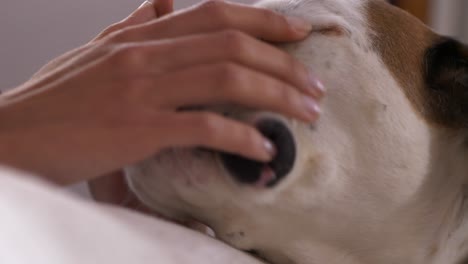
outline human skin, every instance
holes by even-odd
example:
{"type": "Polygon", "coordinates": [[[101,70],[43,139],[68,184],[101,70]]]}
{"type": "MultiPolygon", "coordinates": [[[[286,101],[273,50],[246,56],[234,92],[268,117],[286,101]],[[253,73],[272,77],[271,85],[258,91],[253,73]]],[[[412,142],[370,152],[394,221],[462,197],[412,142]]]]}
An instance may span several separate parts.
{"type": "MultiPolygon", "coordinates": [[[[209,2],[172,14],[172,1],[163,0],[153,4],[145,3],[125,20],[111,26],[89,43],[54,60],[43,68],[26,83],[0,96],[0,163],[32,172],[58,184],[64,185],[99,179],[113,196],[111,188],[120,188],[123,183],[117,172],[124,166],[140,161],[166,148],[199,146],[237,154],[261,161],[269,161],[275,154],[274,146],[251,126],[208,112],[185,112],[178,109],[192,106],[226,104],[235,104],[278,112],[308,122],[314,122],[320,115],[318,102],[324,94],[323,86],[306,67],[285,53],[265,42],[293,42],[305,38],[312,28],[309,24],[296,18],[287,18],[268,10],[217,1],[209,2]],[[111,173],[115,176],[102,177],[111,173]]],[[[94,190],[102,188],[98,180],[94,190]]]]}

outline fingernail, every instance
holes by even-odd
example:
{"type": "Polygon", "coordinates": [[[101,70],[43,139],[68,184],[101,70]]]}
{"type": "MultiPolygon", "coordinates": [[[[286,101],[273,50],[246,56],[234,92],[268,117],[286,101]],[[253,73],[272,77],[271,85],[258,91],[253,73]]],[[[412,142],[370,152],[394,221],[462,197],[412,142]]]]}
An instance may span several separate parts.
{"type": "Polygon", "coordinates": [[[319,97],[321,97],[325,94],[326,90],[323,84],[315,75],[311,74],[309,74],[310,88],[314,94],[315,95],[319,97]]]}
{"type": "Polygon", "coordinates": [[[264,148],[269,155],[270,155],[270,158],[274,158],[272,157],[276,156],[276,149],[274,145],[270,140],[265,138],[263,144],[264,148]]]}
{"type": "Polygon", "coordinates": [[[314,119],[318,117],[320,115],[321,111],[321,110],[317,102],[312,98],[308,97],[304,97],[304,105],[306,110],[311,118],[314,119]]]}
{"type": "Polygon", "coordinates": [[[303,19],[296,17],[292,17],[288,16],[286,18],[290,26],[300,33],[305,34],[303,33],[308,33],[312,30],[312,26],[311,23],[303,19]]]}

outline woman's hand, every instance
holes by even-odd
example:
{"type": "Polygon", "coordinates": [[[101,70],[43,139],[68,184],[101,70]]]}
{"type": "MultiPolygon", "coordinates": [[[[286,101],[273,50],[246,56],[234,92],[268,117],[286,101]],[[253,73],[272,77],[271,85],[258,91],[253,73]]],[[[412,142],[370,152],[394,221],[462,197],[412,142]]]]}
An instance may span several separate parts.
{"type": "Polygon", "coordinates": [[[208,2],[199,6],[158,19],[110,29],[89,44],[64,56],[46,67],[30,81],[19,88],[0,96],[0,161],[5,164],[40,174],[58,183],[67,184],[90,179],[144,159],[167,147],[202,146],[238,154],[264,161],[271,159],[274,151],[271,145],[260,133],[250,126],[207,112],[177,112],[181,107],[230,103],[280,112],[311,123],[318,117],[317,101],[323,94],[320,83],[312,77],[306,68],[285,53],[259,40],[279,42],[300,40],[306,36],[311,27],[295,19],[290,19],[266,10],[221,2],[208,2]]]}
{"type": "MultiPolygon", "coordinates": [[[[100,40],[113,33],[128,27],[145,23],[173,12],[173,0],[159,0],[153,3],[146,1],[133,13],[123,20],[110,26],[101,33],[88,44],[75,50],[69,52],[53,60],[38,71],[32,78],[33,80],[42,76],[58,68],[80,54],[87,49],[89,49],[100,40]]],[[[114,204],[147,213],[154,213],[150,209],[140,202],[138,198],[132,193],[127,184],[123,171],[119,170],[99,176],[88,181],[87,185],[92,196],[96,201],[106,203],[114,204]]],[[[192,223],[186,223],[187,226],[192,226],[192,223]]]]}

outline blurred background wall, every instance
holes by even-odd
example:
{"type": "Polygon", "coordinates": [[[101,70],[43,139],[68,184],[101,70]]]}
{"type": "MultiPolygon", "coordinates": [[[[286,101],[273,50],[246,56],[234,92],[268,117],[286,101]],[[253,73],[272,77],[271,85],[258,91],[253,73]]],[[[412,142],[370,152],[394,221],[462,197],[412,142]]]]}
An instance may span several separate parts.
{"type": "MultiPolygon", "coordinates": [[[[0,5],[0,88],[7,88],[12,87],[22,82],[32,74],[39,67],[52,58],[70,49],[88,41],[109,24],[118,21],[126,16],[141,4],[144,0],[37,0],[29,1],[1,0],[0,5]]],[[[193,4],[198,0],[175,0],[178,9],[193,4]]]]}
{"type": "MultiPolygon", "coordinates": [[[[123,18],[142,3],[142,0],[39,0],[27,1],[1,0],[0,8],[0,90],[14,87],[23,82],[43,64],[66,51],[85,43],[108,25],[123,18]]],[[[468,1],[464,0],[392,0],[393,3],[407,9],[429,24],[439,32],[460,38],[468,42],[468,1]]],[[[175,0],[176,8],[181,8],[199,2],[199,0],[175,0]]],[[[85,188],[78,187],[79,192],[85,193],[85,188]]],[[[248,2],[254,0],[242,0],[248,2]]]]}

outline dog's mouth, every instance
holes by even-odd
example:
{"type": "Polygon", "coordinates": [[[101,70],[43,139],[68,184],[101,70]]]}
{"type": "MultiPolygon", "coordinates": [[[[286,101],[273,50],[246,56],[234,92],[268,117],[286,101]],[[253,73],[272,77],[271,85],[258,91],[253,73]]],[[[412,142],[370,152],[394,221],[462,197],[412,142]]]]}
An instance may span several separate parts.
{"type": "MultiPolygon", "coordinates": [[[[267,163],[263,163],[228,153],[217,153],[212,150],[201,148],[194,151],[210,152],[215,153],[220,157],[222,165],[233,178],[240,183],[250,185],[261,188],[272,187],[276,186],[279,182],[289,174],[293,168],[296,158],[296,146],[294,138],[288,126],[276,118],[269,117],[260,119],[254,124],[258,131],[271,141],[275,145],[277,154],[271,162],[267,163]]],[[[201,111],[205,109],[204,107],[185,107],[178,110],[181,111],[201,111]]]]}
{"type": "Polygon", "coordinates": [[[294,165],[296,157],[296,147],[293,135],[288,127],[281,121],[272,118],[268,118],[257,121],[255,127],[276,146],[277,153],[273,160],[268,163],[263,163],[245,158],[240,156],[224,153],[220,154],[223,165],[232,177],[240,183],[251,185],[261,188],[270,187],[274,187],[284,178],[290,173],[294,165]]]}

